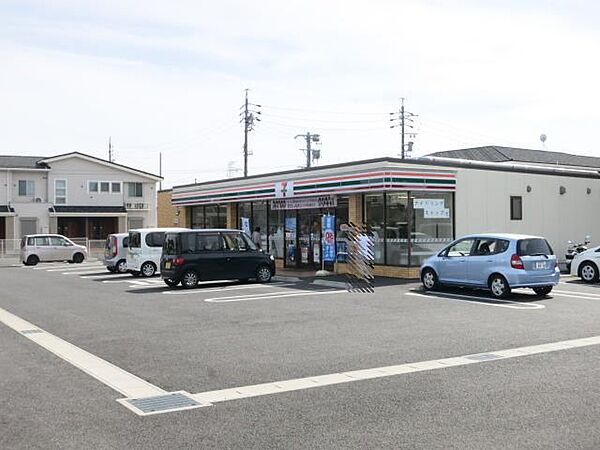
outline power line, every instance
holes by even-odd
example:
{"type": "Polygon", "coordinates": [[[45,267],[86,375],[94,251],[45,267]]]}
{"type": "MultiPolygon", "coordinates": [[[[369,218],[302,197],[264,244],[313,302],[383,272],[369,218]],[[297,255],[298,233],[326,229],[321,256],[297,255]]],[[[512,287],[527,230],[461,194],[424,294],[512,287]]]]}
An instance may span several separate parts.
{"type": "Polygon", "coordinates": [[[388,114],[391,116],[390,120],[393,124],[389,128],[400,128],[401,134],[401,158],[404,159],[412,152],[414,142],[410,141],[405,144],[405,135],[406,133],[410,139],[416,137],[416,132],[405,133],[406,128],[414,129],[414,122],[413,118],[418,116],[405,110],[404,105],[404,97],[402,97],[400,110],[397,112],[392,112],[388,114]]]}

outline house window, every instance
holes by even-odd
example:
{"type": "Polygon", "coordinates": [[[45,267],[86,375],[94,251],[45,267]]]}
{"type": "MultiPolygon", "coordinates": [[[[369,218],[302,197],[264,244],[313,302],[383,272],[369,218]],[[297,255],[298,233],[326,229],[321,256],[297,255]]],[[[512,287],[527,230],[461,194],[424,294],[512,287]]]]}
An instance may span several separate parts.
{"type": "Polygon", "coordinates": [[[510,199],[510,210],[511,220],[522,220],[522,197],[520,196],[511,196],[510,199]]]}
{"type": "Polygon", "coordinates": [[[141,197],[143,196],[142,183],[128,183],[128,196],[131,197],[141,197]]]}
{"type": "Polygon", "coordinates": [[[67,181],[65,180],[55,180],[55,199],[54,203],[58,205],[62,205],[66,204],[66,196],[67,194],[66,189],[67,181]]]}
{"type": "Polygon", "coordinates": [[[100,182],[100,192],[107,193],[109,192],[109,188],[110,184],[109,182],[100,182]]]}
{"type": "Polygon", "coordinates": [[[118,182],[112,182],[111,185],[111,192],[114,193],[120,193],[121,191],[121,184],[118,182]]]}
{"type": "Polygon", "coordinates": [[[35,194],[35,182],[32,180],[19,180],[18,183],[18,195],[21,196],[34,196],[35,194]]]}
{"type": "Polygon", "coordinates": [[[90,193],[97,193],[98,191],[98,184],[100,184],[96,181],[90,181],[88,184],[88,189],[90,193]]]}

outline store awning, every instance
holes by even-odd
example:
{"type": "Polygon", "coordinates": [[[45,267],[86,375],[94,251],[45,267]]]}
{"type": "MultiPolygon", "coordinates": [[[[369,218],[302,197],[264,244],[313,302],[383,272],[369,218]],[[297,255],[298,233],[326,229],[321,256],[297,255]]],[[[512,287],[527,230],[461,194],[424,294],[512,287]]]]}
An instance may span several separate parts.
{"type": "Polygon", "coordinates": [[[53,216],[115,216],[126,215],[128,210],[123,206],[76,206],[56,205],[49,208],[50,215],[53,216]]]}

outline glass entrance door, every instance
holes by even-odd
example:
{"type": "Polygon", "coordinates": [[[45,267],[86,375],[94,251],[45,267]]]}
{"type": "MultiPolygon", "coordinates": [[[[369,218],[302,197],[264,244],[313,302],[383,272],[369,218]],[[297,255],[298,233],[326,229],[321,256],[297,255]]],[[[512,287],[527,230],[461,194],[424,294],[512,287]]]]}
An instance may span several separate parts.
{"type": "Polygon", "coordinates": [[[312,267],[316,268],[320,267],[321,263],[321,216],[318,211],[308,210],[298,210],[298,247],[299,251],[298,260],[301,267],[312,267]]]}

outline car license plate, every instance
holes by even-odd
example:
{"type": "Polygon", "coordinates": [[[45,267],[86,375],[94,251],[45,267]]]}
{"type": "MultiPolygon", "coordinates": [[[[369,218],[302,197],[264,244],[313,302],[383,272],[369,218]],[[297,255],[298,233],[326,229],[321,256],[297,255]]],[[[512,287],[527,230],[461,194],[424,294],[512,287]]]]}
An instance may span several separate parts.
{"type": "Polygon", "coordinates": [[[165,262],[165,269],[170,269],[171,267],[171,262],[165,262]]]}
{"type": "Polygon", "coordinates": [[[536,262],[535,265],[535,269],[538,270],[545,269],[546,267],[546,266],[545,262],[536,262]]]}

